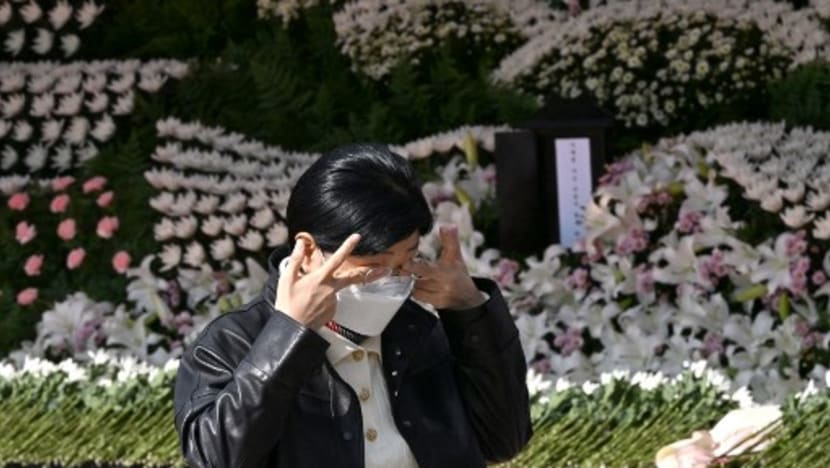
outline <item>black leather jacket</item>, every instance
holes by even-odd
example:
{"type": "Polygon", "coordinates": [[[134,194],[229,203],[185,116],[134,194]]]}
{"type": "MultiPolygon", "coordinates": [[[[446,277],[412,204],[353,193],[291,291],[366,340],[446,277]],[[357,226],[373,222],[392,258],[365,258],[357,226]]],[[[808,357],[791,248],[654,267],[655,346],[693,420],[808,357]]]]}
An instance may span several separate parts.
{"type": "MultiPolygon", "coordinates": [[[[269,260],[271,273],[266,288],[258,299],[211,322],[183,355],[177,377],[174,396],[175,422],[180,438],[182,453],[191,467],[364,467],[364,442],[360,404],[353,390],[339,377],[324,355],[329,344],[320,335],[273,308],[279,261],[285,252],[275,251],[269,260]]],[[[410,300],[404,304],[382,334],[382,363],[397,428],[407,442],[420,468],[483,467],[488,462],[502,461],[517,455],[531,436],[528,395],[525,382],[526,364],[516,329],[497,285],[489,280],[475,279],[477,286],[491,297],[482,307],[460,311],[439,311],[440,320],[410,300]]]]}

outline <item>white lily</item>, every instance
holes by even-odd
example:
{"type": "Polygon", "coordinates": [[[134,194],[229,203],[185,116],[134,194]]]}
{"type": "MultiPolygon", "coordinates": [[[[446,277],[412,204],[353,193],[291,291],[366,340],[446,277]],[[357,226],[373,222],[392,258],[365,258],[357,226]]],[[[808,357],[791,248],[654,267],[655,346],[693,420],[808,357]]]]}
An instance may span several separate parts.
{"type": "Polygon", "coordinates": [[[758,283],[765,282],[769,291],[773,291],[780,288],[783,289],[788,287],[792,284],[792,279],[790,269],[790,259],[787,254],[786,247],[786,243],[790,235],[786,234],[779,236],[775,241],[774,248],[770,248],[768,242],[757,247],[762,259],[760,263],[753,267],[750,275],[753,282],[758,283]]]}

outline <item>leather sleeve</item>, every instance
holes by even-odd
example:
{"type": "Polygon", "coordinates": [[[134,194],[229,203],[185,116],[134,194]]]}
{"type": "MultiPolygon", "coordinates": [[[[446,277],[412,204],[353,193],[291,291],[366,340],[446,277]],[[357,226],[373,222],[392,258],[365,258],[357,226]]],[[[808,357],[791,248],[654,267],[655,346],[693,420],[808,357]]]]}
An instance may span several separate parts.
{"type": "Polygon", "coordinates": [[[227,338],[237,333],[230,327],[223,327],[222,319],[216,320],[184,354],[177,375],[174,399],[176,428],[179,434],[182,452],[190,467],[245,467],[262,466],[281,436],[290,410],[301,387],[315,369],[323,362],[328,343],[312,330],[303,326],[283,313],[273,312],[248,350],[238,335],[234,338],[227,338]],[[235,359],[229,349],[234,347],[238,350],[235,359]]]}
{"type": "Polygon", "coordinates": [[[526,382],[527,365],[519,339],[518,331],[511,317],[506,303],[497,285],[491,280],[475,278],[476,286],[491,297],[479,307],[465,310],[438,310],[456,362],[455,373],[462,399],[484,455],[488,462],[498,462],[507,460],[519,453],[533,435],[530,420],[529,400],[526,382]]]}

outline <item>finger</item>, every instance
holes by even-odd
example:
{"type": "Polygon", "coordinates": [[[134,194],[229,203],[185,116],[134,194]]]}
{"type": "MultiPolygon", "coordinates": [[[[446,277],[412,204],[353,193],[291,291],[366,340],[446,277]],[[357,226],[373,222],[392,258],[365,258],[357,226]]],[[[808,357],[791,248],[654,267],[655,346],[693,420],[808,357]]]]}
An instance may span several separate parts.
{"type": "Polygon", "coordinates": [[[456,225],[448,225],[446,226],[441,226],[439,229],[441,244],[441,254],[439,260],[442,264],[450,263],[462,260],[460,243],[458,237],[458,229],[456,225]]]}
{"type": "Polygon", "coordinates": [[[422,278],[432,276],[434,271],[434,266],[430,263],[426,261],[418,260],[413,260],[404,265],[401,269],[403,272],[414,274],[422,278]]]}
{"type": "Polygon", "coordinates": [[[338,290],[354,284],[362,284],[369,283],[390,275],[392,270],[388,268],[369,268],[365,269],[362,269],[339,276],[333,277],[333,287],[338,290]]]}
{"type": "Polygon", "coordinates": [[[332,277],[335,270],[340,266],[356,247],[360,240],[360,235],[355,233],[349,236],[326,262],[322,266],[320,269],[321,273],[324,277],[332,277]]]}
{"type": "Polygon", "coordinates": [[[305,242],[301,239],[297,239],[293,250],[290,255],[290,259],[287,266],[286,274],[291,279],[298,278],[305,252],[305,242]]]}

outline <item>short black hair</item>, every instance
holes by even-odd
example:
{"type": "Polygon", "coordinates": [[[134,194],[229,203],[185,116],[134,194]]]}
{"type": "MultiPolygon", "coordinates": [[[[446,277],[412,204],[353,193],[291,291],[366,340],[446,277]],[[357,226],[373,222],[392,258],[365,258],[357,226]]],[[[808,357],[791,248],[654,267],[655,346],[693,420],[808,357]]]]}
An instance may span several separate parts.
{"type": "Polygon", "coordinates": [[[419,181],[409,161],[389,149],[386,145],[370,143],[356,143],[342,146],[324,154],[301,175],[290,195],[286,215],[289,239],[294,239],[297,233],[305,231],[311,234],[321,249],[330,252],[336,250],[350,234],[357,232],[362,236],[352,255],[371,255],[380,253],[417,232],[421,235],[429,233],[433,225],[433,217],[419,181]]]}

